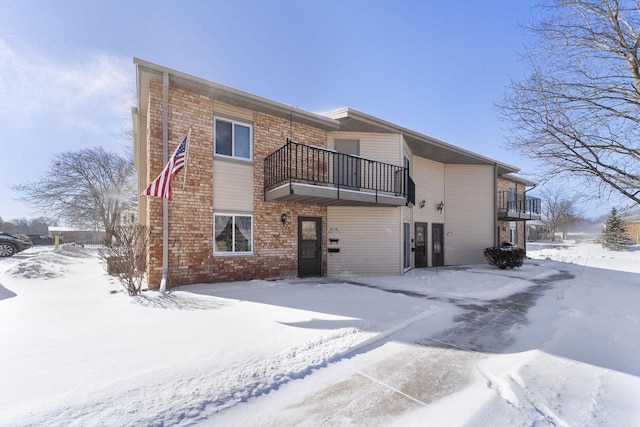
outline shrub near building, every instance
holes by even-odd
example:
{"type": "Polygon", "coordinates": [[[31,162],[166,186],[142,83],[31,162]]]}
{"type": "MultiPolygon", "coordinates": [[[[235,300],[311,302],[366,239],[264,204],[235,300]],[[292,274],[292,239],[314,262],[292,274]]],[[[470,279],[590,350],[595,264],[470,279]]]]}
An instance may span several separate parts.
{"type": "Polygon", "coordinates": [[[503,245],[502,247],[492,247],[484,249],[484,258],[492,265],[494,265],[501,269],[520,267],[522,266],[526,254],[524,250],[516,247],[503,245]]]}

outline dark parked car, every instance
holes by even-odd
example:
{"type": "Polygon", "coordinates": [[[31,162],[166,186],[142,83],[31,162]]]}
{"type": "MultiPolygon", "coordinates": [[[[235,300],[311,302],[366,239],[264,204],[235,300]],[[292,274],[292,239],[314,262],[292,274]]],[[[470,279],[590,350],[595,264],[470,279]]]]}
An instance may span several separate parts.
{"type": "Polygon", "coordinates": [[[28,236],[6,233],[0,231],[0,257],[9,257],[17,253],[32,247],[32,243],[28,236]]]}
{"type": "Polygon", "coordinates": [[[27,235],[31,240],[34,246],[43,245],[52,245],[54,244],[54,240],[51,236],[45,235],[44,235],[31,234],[27,235]]]}

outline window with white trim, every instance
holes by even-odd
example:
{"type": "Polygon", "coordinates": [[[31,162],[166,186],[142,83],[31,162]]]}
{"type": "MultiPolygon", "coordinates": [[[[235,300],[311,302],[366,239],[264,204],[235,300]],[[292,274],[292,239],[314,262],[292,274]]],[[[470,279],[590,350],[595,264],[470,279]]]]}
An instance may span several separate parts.
{"type": "Polygon", "coordinates": [[[215,118],[214,121],[215,154],[225,156],[244,159],[252,159],[252,127],[248,124],[220,118],[215,118]]]}
{"type": "Polygon", "coordinates": [[[253,250],[253,235],[252,231],[253,215],[221,214],[214,214],[214,254],[218,255],[231,254],[250,254],[253,250]]]}

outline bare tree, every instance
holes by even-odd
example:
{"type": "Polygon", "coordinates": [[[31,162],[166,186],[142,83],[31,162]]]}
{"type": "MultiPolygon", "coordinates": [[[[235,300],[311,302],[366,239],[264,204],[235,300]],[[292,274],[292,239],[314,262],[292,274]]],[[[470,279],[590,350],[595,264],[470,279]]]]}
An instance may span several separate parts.
{"type": "Polygon", "coordinates": [[[8,232],[12,233],[15,232],[15,228],[14,224],[8,221],[4,221],[1,216],[0,219],[0,231],[8,232]]]}
{"type": "Polygon", "coordinates": [[[542,202],[542,215],[541,222],[546,225],[554,241],[557,232],[561,232],[564,240],[566,239],[568,231],[572,225],[578,223],[581,219],[582,215],[577,206],[578,196],[567,197],[566,190],[562,190],[558,187],[548,187],[540,190],[539,194],[542,202]]]}
{"type": "Polygon", "coordinates": [[[46,173],[34,181],[12,187],[16,191],[21,192],[21,200],[41,210],[47,215],[55,216],[64,220],[71,225],[87,227],[94,229],[104,229],[106,244],[110,243],[124,203],[135,196],[134,169],[133,162],[116,154],[110,153],[101,148],[90,148],[75,152],[69,152],[57,155],[52,165],[46,173]]]}
{"type": "Polygon", "coordinates": [[[585,194],[596,197],[617,192],[634,203],[640,203],[640,61],[638,53],[640,45],[640,3],[634,0],[547,0],[543,6],[547,18],[529,28],[536,37],[532,48],[525,56],[532,68],[531,76],[521,81],[513,81],[498,108],[511,130],[507,146],[529,157],[540,161],[542,173],[547,178],[563,175],[581,178],[585,186],[585,194]]]}

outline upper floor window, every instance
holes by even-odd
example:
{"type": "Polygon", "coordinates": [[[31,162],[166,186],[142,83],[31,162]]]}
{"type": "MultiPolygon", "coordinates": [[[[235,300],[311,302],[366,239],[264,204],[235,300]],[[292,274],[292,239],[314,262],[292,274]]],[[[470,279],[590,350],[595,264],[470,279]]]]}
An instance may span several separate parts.
{"type": "Polygon", "coordinates": [[[251,125],[224,119],[216,118],[214,126],[215,140],[215,154],[245,159],[251,159],[252,147],[252,130],[251,125]]]}

